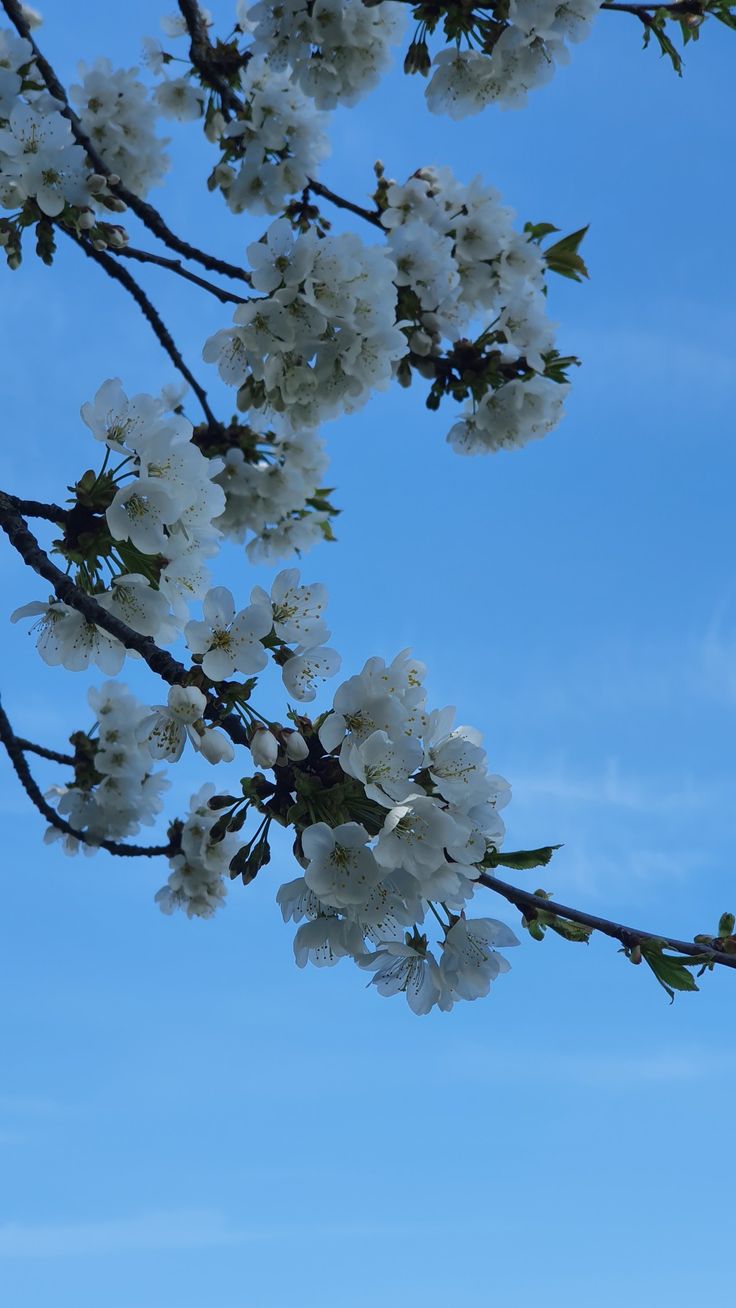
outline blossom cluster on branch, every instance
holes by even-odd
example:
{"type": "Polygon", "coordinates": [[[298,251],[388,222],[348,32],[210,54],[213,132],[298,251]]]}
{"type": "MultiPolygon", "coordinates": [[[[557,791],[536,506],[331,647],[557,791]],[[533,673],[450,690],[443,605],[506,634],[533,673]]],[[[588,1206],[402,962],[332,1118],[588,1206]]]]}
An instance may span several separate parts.
{"type": "Polygon", "coordinates": [[[116,68],[107,57],[82,66],[68,94],[36,42],[36,22],[18,0],[0,0],[13,27],[0,30],[0,238],[10,269],[20,267],[24,234],[34,229],[38,255],[50,264],[60,232],[131,297],[182,379],[154,394],[129,394],[113,376],[80,409],[100,459],[70,484],[67,504],[49,505],[0,492],[0,526],[21,558],[52,590],[14,611],[12,621],[31,618],[39,656],[52,666],[116,678],[128,656],[141,659],[167,688],[143,704],[117,679],[88,691],[95,725],[73,734],[71,756],[17,738],[0,706],[0,736],[22,785],[65,850],[168,857],[170,875],[155,897],[162,911],[212,918],[236,877],[246,885],[271,862],[273,826],[291,830],[299,875],[276,892],[284,920],[295,922],[295,962],[325,967],[350,957],[382,995],[403,994],[418,1015],[483,996],[510,965],[503,951],[519,942],[505,922],[468,911],[477,890],[495,891],[522,913],[522,925],[537,940],[549,929],[568,940],[586,940],[594,928],[617,938],[633,963],[646,962],[667,990],[696,988],[691,967],[736,966],[733,915],[722,915],[717,935],[675,942],[599,919],[497,880],[495,869],[545,867],[557,846],[509,853],[502,848],[509,783],[489,771],[479,732],[427,704],[424,667],[405,650],[388,663],[377,655],[339,685],[329,707],[307,711],[342,664],[326,626],[326,588],[286,566],[270,584],[231,591],[213,575],[224,540],[244,542],[250,561],[284,560],[333,535],[334,508],[320,424],[357,410],[379,389],[421,378],[432,410],[447,397],[463,406],[447,438],[461,455],[518,447],[552,429],[560,419],[575,358],[558,353],[548,309],[548,272],[581,281],[588,273],[579,252],[585,228],[562,237],[550,223],[514,224],[514,215],[484,178],[463,182],[445,165],[423,165],[399,182],[377,163],[368,206],[334,192],[315,175],[329,152],[329,110],[367,95],[385,73],[410,11],[416,23],[405,70],[429,75],[428,108],[458,118],[492,104],[517,106],[567,58],[567,44],[584,38],[599,8],[635,10],[662,45],[672,21],[692,35],[708,13],[731,26],[732,8],[718,0],[656,9],[586,0],[501,0],[486,6],[357,0],[240,0],[229,36],[216,38],[210,14],[190,0],[163,21],[163,39],[144,40],[144,70],[116,68]],[[145,197],[170,168],[158,121],[201,123],[217,155],[208,181],[235,214],[267,215],[269,225],[234,264],[179,237],[145,197]],[[128,269],[155,264],[235,311],[202,345],[203,358],[235,392],[236,414],[220,419],[143,285],[128,269]],[[159,847],[120,844],[158,818],[168,781],[158,763],[175,765],[189,750],[210,767],[233,761],[246,748],[250,770],[231,795],[205,783],[159,847]],[[43,795],[30,772],[27,751],[74,769],[72,777],[43,795]],[[262,684],[275,668],[288,701],[279,722],[258,707],[262,684]],[[55,539],[47,552],[28,525],[34,518],[54,525],[55,539]],[[132,218],[159,243],[154,251],[130,245],[132,218]],[[323,209],[328,203],[353,226],[335,232],[323,209]],[[190,394],[202,410],[199,424],[184,412],[190,394]],[[439,31],[448,48],[428,52],[439,31]],[[184,40],[187,57],[167,48],[184,40]]]}

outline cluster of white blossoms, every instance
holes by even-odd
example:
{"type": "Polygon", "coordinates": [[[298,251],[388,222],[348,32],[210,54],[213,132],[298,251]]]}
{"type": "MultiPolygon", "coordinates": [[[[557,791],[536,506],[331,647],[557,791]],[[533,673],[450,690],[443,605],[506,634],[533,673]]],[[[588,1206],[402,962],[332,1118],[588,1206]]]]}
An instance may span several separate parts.
{"type": "Polygon", "coordinates": [[[121,481],[104,515],[114,542],[128,543],[143,556],[153,556],[161,563],[157,590],[149,589],[157,598],[155,611],[149,612],[152,596],[115,599],[111,607],[134,631],[166,641],[171,623],[179,627],[187,620],[189,603],[203,593],[209,581],[205,560],[217,552],[221,535],[213,522],[224,509],[225,495],[214,479],[222,468],[219,461],[205,458],[192,441],[192,424],[180,414],[167,412],[165,400],[145,394],[127,397],[118,378],[105,382],[92,401],[82,406],[82,417],[95,438],[121,459],[121,481]]]}
{"type": "Polygon", "coordinates": [[[212,829],[219,815],[207,806],[214,793],[214,785],[204,785],[191,799],[188,815],[183,825],[179,839],[180,850],[169,860],[171,872],[167,882],[155,895],[155,901],[163,912],[170,916],[175,910],[184,910],[189,917],[209,918],[222,903],[226,894],[228,866],[239,844],[237,837],[229,833],[215,842],[211,838],[212,829]]]}
{"type": "Polygon", "coordinates": [[[391,46],[402,37],[405,15],[404,5],[387,0],[377,5],[366,6],[362,0],[260,0],[255,4],[238,0],[237,11],[240,29],[251,38],[250,52],[267,60],[272,69],[288,69],[292,78],[319,108],[330,109],[340,104],[354,105],[375,86],[389,66],[391,46]]]}
{"type": "MultiPolygon", "coordinates": [[[[106,476],[103,472],[88,490],[108,493],[102,529],[105,534],[98,547],[111,573],[109,586],[84,586],[92,591],[97,602],[139,634],[166,644],[173,640],[189,618],[189,604],[205,592],[210,582],[206,562],[217,550],[222,535],[213,522],[225,509],[225,494],[214,479],[222,469],[221,460],[205,458],[191,439],[193,427],[182,415],[167,412],[164,400],[143,393],[128,399],[118,378],[103,383],[93,400],[82,406],[82,418],[93,434],[120,462],[106,476]]],[[[48,603],[37,601],[15,611],[11,618],[38,617],[38,651],[48,664],[60,664],[70,670],[84,670],[92,663],[114,676],[124,663],[124,645],[76,610],[53,598],[48,603]]],[[[80,581],[89,582],[89,569],[83,569],[80,581]]]]}
{"type": "Polygon", "coordinates": [[[434,341],[442,337],[455,341],[481,313],[501,338],[501,357],[511,360],[524,356],[532,369],[544,369],[543,354],[554,347],[554,325],[547,316],[545,293],[545,260],[539,246],[513,227],[514,211],[502,205],[499,193],[476,178],[466,185],[458,181],[449,168],[424,168],[417,171],[403,186],[392,181],[386,189],[387,206],[380,215],[396,265],[395,283],[414,292],[422,312],[411,345],[418,354],[431,355],[434,341]]]}
{"type": "Polygon", "coordinates": [[[263,57],[253,57],[241,72],[240,93],[243,104],[242,114],[221,125],[220,143],[223,149],[223,159],[213,172],[213,180],[221,189],[231,211],[273,214],[281,212],[287,198],[302,191],[331,149],[326,133],[327,115],[316,111],[287,73],[273,68],[263,57]]]}
{"type": "Polygon", "coordinates": [[[301,860],[304,876],[281,887],[277,895],[285,920],[301,922],[293,944],[298,965],[330,966],[345,956],[374,973],[373,983],[384,996],[403,992],[413,1012],[426,1013],[436,1005],[447,1011],[457,1000],[480,998],[509,963],[496,949],[518,943],[508,926],[489,919],[467,919],[465,911],[489,847],[499,848],[505,830],[499,811],[510,799],[510,787],[501,777],[489,775],[479,733],[470,727],[453,727],[454,709],[428,712],[423,681],[425,669],[404,650],[388,667],[381,658],[370,658],[361,672],[340,685],[331,712],[322,718],[318,736],[324,750],[338,758],[343,773],[362,788],[363,801],[346,799],[352,812],[365,818],[332,826],[321,820],[301,829],[301,860]],[[442,927],[442,936],[434,950],[420,927],[430,909],[442,927]]]}
{"type": "Polygon", "coordinates": [[[0,208],[19,211],[29,199],[34,200],[43,214],[50,218],[58,217],[68,205],[87,207],[91,201],[90,174],[84,151],[75,141],[70,122],[62,115],[60,103],[45,91],[38,90],[41,81],[33,62],[33,51],[29,42],[4,29],[0,29],[0,208]]]}
{"type": "Polygon", "coordinates": [[[546,355],[554,349],[555,325],[547,315],[544,256],[537,243],[513,227],[513,211],[502,205],[499,194],[476,178],[468,186],[459,182],[448,168],[422,168],[405,185],[387,184],[382,219],[396,265],[396,284],[411,291],[416,299],[415,329],[408,339],[414,354],[428,358],[439,352],[443,336],[455,341],[478,317],[492,334],[493,347],[503,361],[525,360],[530,376],[509,380],[466,404],[462,417],[448,432],[448,441],[459,454],[484,453],[520,446],[552,429],[560,420],[569,386],[543,376],[546,355]]]}
{"type": "Polygon", "coordinates": [[[207,678],[218,683],[237,675],[249,677],[263,670],[269,659],[263,642],[269,639],[269,647],[276,646],[282,654],[281,673],[284,685],[294,699],[308,703],[316,697],[318,681],[335,675],[340,666],[340,656],[325,644],[330,634],[323,620],[328,596],[322,583],[302,585],[298,569],[287,569],[278,573],[273,582],[270,594],[260,587],[253,588],[249,605],[237,612],[233,595],[226,587],[213,587],[203,599],[203,619],[189,621],[184,630],[185,640],[207,678]]]}
{"type": "Polygon", "coordinates": [[[328,461],[323,440],[311,429],[298,432],[265,432],[253,456],[247,457],[241,448],[233,447],[223,455],[223,471],[215,478],[225,491],[226,503],[224,513],[215,521],[225,536],[240,541],[249,536],[245,550],[253,563],[303,552],[329,534],[330,512],[314,508],[310,501],[318,501],[328,461]]]}
{"type": "Polygon", "coordinates": [[[119,176],[126,187],[142,197],[151,187],[162,181],[168,169],[170,161],[165,149],[167,141],[156,135],[156,107],[149,88],[140,81],[137,68],[115,69],[108,58],[99,58],[90,66],[79,64],[80,82],[70,87],[70,95],[85,132],[96,147],[110,171],[119,176]]]}
{"type": "Polygon", "coordinates": [[[479,112],[492,103],[503,108],[519,108],[525,105],[528,92],[547,83],[554,75],[556,65],[568,62],[569,54],[566,42],[578,43],[587,37],[602,0],[514,0],[508,1],[507,25],[495,42],[490,54],[474,48],[451,47],[440,51],[433,60],[433,72],[426,91],[427,105],[434,114],[447,114],[456,121],[479,112]]]}
{"type": "MultiPolygon", "coordinates": [[[[151,826],[162,809],[162,794],[170,785],[163,772],[154,772],[150,752],[140,737],[141,728],[149,712],[122,683],[108,681],[98,689],[90,688],[88,700],[97,720],[96,748],[92,752],[86,785],[55,786],[46,797],[56,801],[57,812],[76,830],[84,832],[91,843],[81,845],[86,854],[94,852],[94,843],[107,839],[120,840],[138,833],[141,824],[151,826]]],[[[47,829],[45,841],[61,840],[66,853],[76,853],[80,847],[80,841],[52,826],[47,829]]]]}
{"type": "Polygon", "coordinates": [[[406,353],[406,338],[395,322],[396,292],[393,261],[384,249],[366,245],[352,232],[320,239],[313,229],[297,237],[288,219],[279,219],[270,226],[264,239],[247,247],[254,289],[264,293],[263,298],[251,299],[235,308],[233,328],[220,330],[205,343],[204,359],[217,365],[225,383],[239,388],[238,404],[245,409],[263,404],[269,412],[281,413],[288,429],[313,428],[323,420],[358,409],[375,389],[386,388],[392,377],[394,364],[406,353]]]}
{"type": "Polygon", "coordinates": [[[562,417],[565,400],[570,389],[569,384],[557,382],[544,376],[535,375],[525,380],[513,379],[494,391],[487,392],[477,404],[467,404],[461,417],[450,429],[447,439],[452,448],[461,455],[475,455],[520,447],[532,439],[541,437],[558,425],[562,417]]]}

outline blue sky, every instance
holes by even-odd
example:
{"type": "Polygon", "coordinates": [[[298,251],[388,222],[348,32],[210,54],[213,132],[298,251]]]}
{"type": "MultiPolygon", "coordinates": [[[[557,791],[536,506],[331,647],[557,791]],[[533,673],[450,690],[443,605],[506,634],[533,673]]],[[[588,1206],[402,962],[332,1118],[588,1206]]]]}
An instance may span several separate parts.
{"type": "MultiPolygon", "coordinates": [[[[162,918],[151,899],[166,870],[107,858],[69,860],[41,844],[43,825],[2,763],[4,866],[1,926],[0,1289],[11,1308],[201,1308],[278,1308],[293,1301],[333,1308],[415,1300],[430,1308],[470,1298],[557,1305],[694,1295],[717,1273],[734,1226],[728,1151],[734,1070],[732,974],[713,975],[671,1007],[652,979],[627,964],[609,941],[524,943],[489,1000],[415,1020],[401,1001],[381,1001],[355,969],[298,972],[273,898],[277,884],[293,875],[287,849],[211,923],[162,918]]],[[[450,163],[464,180],[481,171],[520,215],[570,230],[589,221],[590,284],[551,286],[562,346],[583,358],[563,426],[521,453],[461,461],[443,442],[453,411],[428,414],[419,388],[380,395],[354,419],[328,426],[340,542],[308,554],[302,574],[329,583],[333,634],[347,673],[409,644],[429,666],[429,695],[484,731],[492,765],[515,787],[508,818],[511,846],[565,842],[541,884],[596,911],[679,936],[711,928],[736,899],[733,881],[733,727],[736,702],[736,590],[733,579],[733,415],[736,278],[731,247],[734,36],[710,23],[679,81],[624,16],[602,15],[593,37],[521,114],[492,113],[457,124],[424,112],[419,81],[395,76],[356,110],[335,115],[334,149],[323,179],[358,200],[368,192],[375,157],[398,179],[425,163],[450,163]]],[[[62,249],[53,270],[32,260],[16,274],[2,270],[3,486],[56,500],[98,453],[76,415],[104,378],[120,374],[128,388],[158,390],[172,370],[133,305],[74,249],[62,249]]],[[[86,679],[41,665],[23,629],[5,627],[2,699],[19,731],[61,747],[70,730],[87,722],[86,679]]],[[[233,216],[201,185],[213,159],[196,126],[173,132],[174,172],[159,201],[172,226],[237,261],[262,224],[233,216]]],[[[150,4],[130,0],[122,27],[117,7],[76,0],[73,19],[50,3],[42,40],[64,76],[99,52],[130,64],[156,21],[150,4]]],[[[232,398],[198,360],[204,336],[226,322],[226,310],[156,271],[144,281],[224,414],[232,398]]],[[[2,560],[5,610],[46,593],[7,553],[2,560]]],[[[242,598],[272,571],[250,569],[231,546],[218,577],[242,598]]],[[[171,814],[206,777],[192,759],[172,771],[171,814]]],[[[159,700],[153,679],[136,667],[125,675],[143,699],[159,700]]],[[[488,896],[482,907],[514,923],[514,913],[488,896]]]]}

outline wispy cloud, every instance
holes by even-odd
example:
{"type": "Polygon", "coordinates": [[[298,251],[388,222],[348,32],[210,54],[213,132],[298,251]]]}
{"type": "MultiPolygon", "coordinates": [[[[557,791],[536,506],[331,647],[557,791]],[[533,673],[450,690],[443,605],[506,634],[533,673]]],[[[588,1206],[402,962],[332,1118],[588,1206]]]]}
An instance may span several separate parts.
{"type": "Polygon", "coordinates": [[[130,1251],[148,1251],[215,1247],[241,1244],[249,1238],[248,1233],[234,1227],[220,1214],[207,1210],[182,1210],[177,1211],[145,1213],[127,1217],[74,1222],[10,1223],[0,1225],[0,1258],[43,1258],[63,1256],[90,1256],[130,1251]]]}
{"type": "Polygon", "coordinates": [[[206,1209],[183,1209],[145,1213],[123,1217],[72,1222],[8,1223],[0,1225],[0,1259],[83,1257],[139,1252],[159,1252],[245,1246],[250,1244],[319,1239],[360,1239],[417,1236],[427,1232],[424,1225],[409,1225],[358,1223],[325,1226],[305,1225],[302,1220],[269,1227],[239,1227],[221,1213],[206,1209]]]}
{"type": "Polygon", "coordinates": [[[548,1083],[606,1088],[619,1093],[629,1090],[637,1092],[645,1085],[657,1086],[712,1081],[720,1077],[730,1078],[736,1070],[736,1054],[724,1053],[716,1056],[711,1049],[668,1047],[638,1052],[623,1050],[579,1053],[537,1049],[529,1055],[518,1049],[496,1050],[487,1055],[475,1046],[468,1046],[461,1057],[455,1056],[445,1072],[450,1079],[469,1079],[473,1081],[548,1083]]]}

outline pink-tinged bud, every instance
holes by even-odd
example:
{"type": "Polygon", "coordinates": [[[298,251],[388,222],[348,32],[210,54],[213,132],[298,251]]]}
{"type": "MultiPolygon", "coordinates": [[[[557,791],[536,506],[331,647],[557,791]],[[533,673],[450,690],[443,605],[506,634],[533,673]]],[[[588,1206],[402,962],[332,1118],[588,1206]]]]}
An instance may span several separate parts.
{"type": "Polygon", "coordinates": [[[278,741],[269,729],[257,728],[251,739],[249,747],[256,767],[272,768],[276,762],[279,750],[278,741]]]}
{"type": "Polygon", "coordinates": [[[297,730],[288,734],[286,738],[285,750],[288,759],[293,762],[300,762],[307,758],[309,752],[309,748],[304,738],[297,730]]]}

